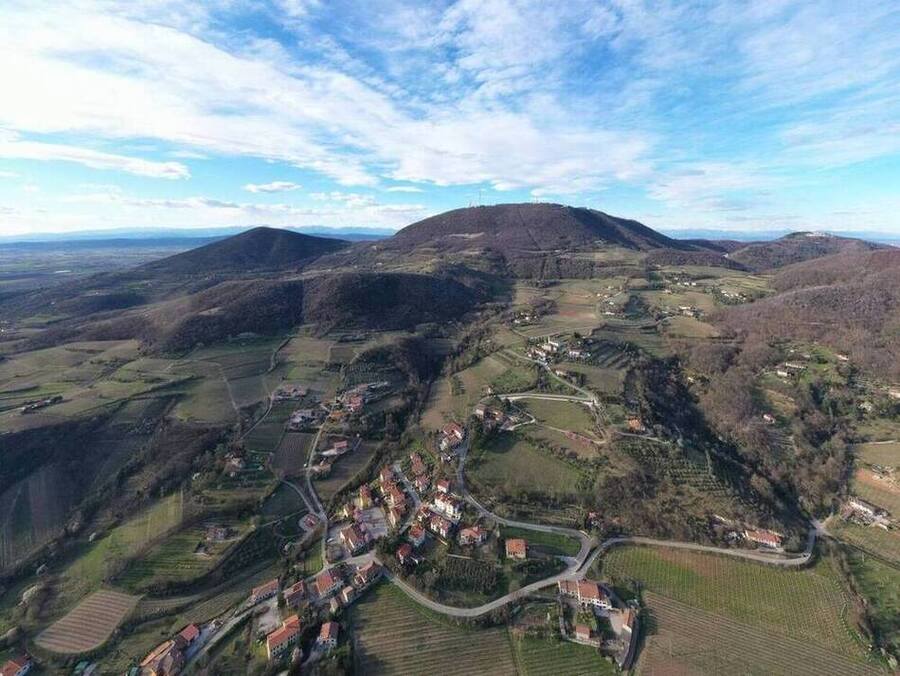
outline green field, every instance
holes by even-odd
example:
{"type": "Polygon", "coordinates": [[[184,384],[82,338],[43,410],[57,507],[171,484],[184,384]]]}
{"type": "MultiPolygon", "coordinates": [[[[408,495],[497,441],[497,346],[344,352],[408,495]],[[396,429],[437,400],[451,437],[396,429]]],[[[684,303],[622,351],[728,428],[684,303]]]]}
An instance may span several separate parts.
{"type": "Polygon", "coordinates": [[[525,676],[571,676],[595,674],[599,675],[620,673],[616,667],[600,655],[597,649],[592,647],[554,639],[545,639],[527,637],[520,639],[512,639],[519,673],[525,676]]]}
{"type": "Polygon", "coordinates": [[[601,559],[602,575],[615,580],[638,580],[644,589],[744,624],[760,627],[772,632],[808,641],[840,654],[857,657],[864,655],[859,638],[847,623],[848,599],[831,564],[824,560],[808,570],[784,570],[726,557],[673,549],[638,547],[617,547],[601,559]]]}
{"type": "Polygon", "coordinates": [[[539,422],[550,426],[580,433],[591,430],[594,425],[594,420],[588,408],[584,405],[569,401],[559,401],[539,399],[524,399],[516,403],[525,407],[539,422]]]}
{"type": "Polygon", "coordinates": [[[478,673],[489,673],[493,675],[516,674],[515,660],[506,627],[481,630],[456,626],[443,617],[424,610],[392,585],[382,584],[354,606],[350,614],[352,629],[356,642],[356,656],[359,674],[395,674],[407,676],[441,674],[465,676],[478,673]]]}
{"type": "Polygon", "coordinates": [[[886,531],[880,528],[871,526],[864,526],[836,520],[832,520],[829,525],[835,537],[842,541],[853,545],[862,550],[883,558],[900,566],[900,534],[896,531],[886,531]]]}
{"type": "Polygon", "coordinates": [[[508,527],[503,526],[500,531],[502,539],[513,538],[524,538],[530,547],[536,547],[548,553],[565,556],[576,556],[580,550],[580,544],[577,540],[558,533],[550,533],[520,528],[508,527]]]}
{"type": "Polygon", "coordinates": [[[621,393],[624,381],[625,369],[606,367],[574,362],[561,362],[558,367],[567,371],[583,374],[585,378],[584,384],[591,390],[602,393],[615,394],[621,393]]]}
{"type": "Polygon", "coordinates": [[[854,449],[857,458],[864,463],[891,466],[900,466],[900,441],[889,441],[887,442],[871,442],[857,445],[854,449]]]}
{"type": "Polygon", "coordinates": [[[478,482],[484,485],[486,489],[503,488],[509,492],[522,490],[568,494],[575,492],[575,485],[582,474],[570,464],[538,450],[523,437],[515,433],[506,433],[493,438],[489,443],[476,450],[467,464],[467,472],[478,482]]]}

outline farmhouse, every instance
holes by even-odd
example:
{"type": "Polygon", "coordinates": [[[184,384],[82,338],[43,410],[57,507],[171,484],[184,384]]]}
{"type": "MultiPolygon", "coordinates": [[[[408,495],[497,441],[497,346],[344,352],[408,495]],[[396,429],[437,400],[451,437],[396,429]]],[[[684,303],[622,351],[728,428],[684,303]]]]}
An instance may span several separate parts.
{"type": "Polygon", "coordinates": [[[331,569],[326,569],[316,576],[313,585],[318,598],[326,598],[335,592],[341,584],[341,578],[331,569]]]}
{"type": "Polygon", "coordinates": [[[227,539],[229,535],[229,530],[227,526],[212,525],[207,528],[205,538],[207,541],[216,542],[221,542],[227,539]]]}
{"type": "Polygon", "coordinates": [[[336,647],[339,633],[339,625],[335,622],[331,621],[323,624],[320,630],[319,636],[317,639],[317,645],[322,648],[328,651],[336,647]]]}
{"type": "Polygon", "coordinates": [[[428,490],[430,483],[429,478],[424,474],[419,474],[414,478],[413,484],[417,491],[424,492],[428,490]]]}
{"type": "Polygon", "coordinates": [[[180,650],[184,650],[194,643],[200,634],[199,628],[194,624],[190,624],[179,632],[174,638],[177,645],[180,650]]]}
{"type": "Polygon", "coordinates": [[[746,539],[761,545],[772,548],[780,548],[782,544],[782,536],[772,531],[760,529],[754,530],[744,530],[744,536],[746,539]]]}
{"type": "Polygon", "coordinates": [[[393,482],[394,475],[393,470],[388,466],[384,466],[381,470],[379,474],[379,479],[382,486],[393,482]]]}
{"type": "Polygon", "coordinates": [[[279,658],[292,646],[296,644],[298,640],[300,632],[300,621],[297,615],[292,615],[282,622],[282,626],[278,629],[270,633],[266,638],[266,644],[268,659],[270,660],[279,658]]]}
{"type": "Polygon", "coordinates": [[[882,511],[875,505],[855,496],[851,496],[848,501],[848,505],[855,511],[868,517],[873,518],[882,511]]]}
{"type": "Polygon", "coordinates": [[[141,672],[141,676],[172,676],[181,672],[184,665],[184,657],[182,652],[178,648],[174,640],[169,640],[157,646],[150,654],[148,654],[140,664],[141,672]]]}
{"type": "Polygon", "coordinates": [[[560,595],[578,600],[582,607],[586,608],[590,606],[606,609],[611,609],[612,605],[611,600],[600,585],[595,582],[587,580],[560,580],[558,583],[558,590],[560,595]]]}
{"type": "Polygon", "coordinates": [[[251,603],[258,603],[264,600],[276,596],[279,590],[279,580],[276,578],[262,585],[253,588],[251,594],[250,599],[251,603]]]}
{"type": "Polygon", "coordinates": [[[31,671],[32,663],[31,658],[27,655],[23,655],[18,657],[10,659],[0,667],[0,676],[23,676],[31,671]]]}
{"type": "Polygon", "coordinates": [[[525,540],[520,538],[512,538],[505,541],[505,545],[506,557],[519,560],[525,560],[527,557],[527,544],[525,540]]]}
{"type": "Polygon", "coordinates": [[[451,484],[450,479],[442,479],[437,482],[436,487],[437,491],[440,493],[446,494],[450,492],[451,484]]]}
{"type": "Polygon", "coordinates": [[[360,487],[357,499],[356,504],[359,509],[368,509],[372,507],[373,502],[371,489],[366,483],[360,487]]]}
{"type": "Polygon", "coordinates": [[[484,529],[477,525],[464,528],[460,531],[458,539],[460,545],[479,545],[483,543],[487,537],[487,533],[484,529]]]}
{"type": "Polygon", "coordinates": [[[285,602],[288,607],[296,608],[305,600],[307,593],[306,583],[302,579],[284,590],[284,596],[285,602]]]}
{"type": "Polygon", "coordinates": [[[575,628],[575,635],[577,640],[582,641],[590,641],[591,637],[591,630],[589,626],[582,624],[578,624],[575,628]]]}

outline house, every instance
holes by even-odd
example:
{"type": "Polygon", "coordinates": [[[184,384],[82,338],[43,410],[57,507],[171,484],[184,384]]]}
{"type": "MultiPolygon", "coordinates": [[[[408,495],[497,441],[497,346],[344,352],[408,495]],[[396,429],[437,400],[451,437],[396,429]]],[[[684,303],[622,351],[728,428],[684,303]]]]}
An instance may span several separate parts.
{"type": "Polygon", "coordinates": [[[576,599],[583,608],[587,608],[592,606],[609,610],[613,608],[609,597],[601,586],[595,582],[588,580],[560,580],[558,583],[558,590],[561,595],[571,598],[576,599]]]}
{"type": "Polygon", "coordinates": [[[436,487],[437,491],[440,493],[446,494],[450,492],[451,484],[450,479],[442,479],[437,482],[436,487]]]}
{"type": "Polygon", "coordinates": [[[267,599],[276,596],[280,587],[278,578],[256,587],[252,589],[250,599],[251,603],[255,604],[267,599]]]}
{"type": "Polygon", "coordinates": [[[363,566],[359,567],[356,572],[353,579],[353,583],[356,588],[360,590],[364,589],[379,579],[382,573],[382,569],[380,565],[372,561],[363,566]]]}
{"type": "Polygon", "coordinates": [[[506,557],[519,560],[525,560],[527,557],[527,545],[525,540],[520,538],[512,538],[505,541],[505,545],[506,557]]]}
{"type": "Polygon", "coordinates": [[[433,500],[433,509],[454,521],[458,521],[462,515],[462,504],[456,499],[445,493],[438,493],[433,500]]]}
{"type": "Polygon", "coordinates": [[[331,621],[323,624],[316,642],[318,646],[328,651],[336,647],[339,633],[339,625],[335,622],[331,621]]]}
{"type": "Polygon", "coordinates": [[[318,598],[326,598],[335,592],[341,584],[341,578],[330,568],[323,571],[317,575],[313,583],[314,589],[318,598]]]}
{"type": "Polygon", "coordinates": [[[306,583],[302,580],[301,580],[284,590],[284,596],[285,602],[288,607],[296,608],[305,600],[307,593],[306,583]]]}
{"type": "Polygon", "coordinates": [[[458,424],[454,422],[445,426],[441,431],[440,450],[445,451],[456,449],[465,438],[465,429],[458,424]]]}
{"type": "Polygon", "coordinates": [[[174,676],[182,671],[185,661],[182,651],[178,648],[174,640],[168,640],[158,646],[144,658],[140,665],[140,676],[174,676]]]}
{"type": "Polygon", "coordinates": [[[591,637],[591,630],[589,626],[582,624],[578,624],[575,628],[575,636],[577,640],[582,641],[590,641],[591,637]]]}
{"type": "Polygon", "coordinates": [[[407,538],[414,547],[420,547],[425,541],[426,533],[420,524],[415,524],[408,530],[407,538]]]}
{"type": "Polygon", "coordinates": [[[397,558],[401,565],[405,565],[410,562],[414,562],[413,553],[413,549],[409,543],[404,543],[397,549],[396,554],[397,558]]]}
{"type": "Polygon", "coordinates": [[[382,485],[393,482],[394,475],[393,471],[390,467],[386,466],[381,469],[379,476],[379,480],[382,485]]]}
{"type": "Polygon", "coordinates": [[[875,505],[855,496],[851,496],[848,501],[848,505],[855,511],[869,517],[873,518],[885,511],[875,505]]]}
{"type": "Polygon", "coordinates": [[[476,405],[474,410],[474,414],[478,419],[484,420],[487,414],[488,410],[488,406],[482,403],[476,405]]]}
{"type": "Polygon", "coordinates": [[[339,592],[338,597],[343,605],[349,605],[355,599],[356,595],[356,591],[353,586],[349,585],[345,585],[339,592]]]}
{"type": "Polygon", "coordinates": [[[174,638],[177,645],[180,650],[184,650],[194,643],[200,635],[200,629],[194,624],[190,624],[180,631],[174,638]]]}
{"type": "Polygon", "coordinates": [[[429,478],[424,474],[419,474],[414,478],[413,484],[417,491],[422,493],[428,490],[430,483],[429,478]]]}
{"type": "Polygon", "coordinates": [[[282,626],[269,634],[266,638],[266,644],[268,659],[270,660],[279,658],[298,642],[300,631],[300,621],[297,615],[292,615],[283,621],[282,626]]]}
{"type": "Polygon", "coordinates": [[[368,539],[356,523],[340,531],[340,540],[354,556],[368,544],[368,539]]]}
{"type": "Polygon", "coordinates": [[[454,525],[447,519],[439,515],[435,514],[430,518],[429,525],[430,530],[442,538],[446,539],[450,537],[454,525]]]}
{"type": "Polygon", "coordinates": [[[221,542],[227,539],[229,535],[229,531],[228,527],[224,526],[213,525],[208,527],[206,531],[205,538],[207,541],[216,542],[221,542]]]}
{"type": "Polygon", "coordinates": [[[401,507],[393,507],[389,510],[388,515],[388,521],[391,527],[396,528],[400,526],[403,522],[405,510],[401,507]]]}
{"type": "Polygon", "coordinates": [[[412,471],[415,476],[423,475],[427,470],[427,468],[420,455],[414,452],[415,453],[410,454],[410,458],[412,471]]]}
{"type": "Polygon", "coordinates": [[[366,483],[360,487],[356,503],[357,507],[364,510],[371,508],[373,504],[371,488],[366,483]]]}
{"type": "Polygon", "coordinates": [[[347,398],[346,405],[347,409],[352,413],[358,413],[364,408],[365,400],[363,396],[358,394],[354,394],[347,398]]]}
{"type": "Polygon", "coordinates": [[[483,543],[487,536],[487,532],[478,525],[474,526],[463,528],[460,532],[458,538],[459,544],[464,546],[471,545],[479,545],[483,543]]]}
{"type": "Polygon", "coordinates": [[[768,530],[758,529],[756,530],[744,530],[744,536],[746,539],[761,545],[772,548],[780,548],[782,543],[782,535],[768,530]]]}
{"type": "Polygon", "coordinates": [[[763,421],[767,424],[771,425],[776,423],[776,418],[772,415],[768,413],[764,413],[762,416],[763,421]]]}
{"type": "Polygon", "coordinates": [[[639,418],[630,418],[627,422],[628,429],[632,432],[637,433],[645,432],[646,429],[642,422],[639,418]]]}
{"type": "Polygon", "coordinates": [[[404,493],[397,485],[392,483],[390,484],[386,493],[386,501],[390,507],[399,507],[405,505],[406,501],[406,497],[404,493]]]}
{"type": "Polygon", "coordinates": [[[11,659],[4,663],[0,669],[0,676],[22,676],[30,672],[32,665],[31,659],[27,654],[11,659]]]}

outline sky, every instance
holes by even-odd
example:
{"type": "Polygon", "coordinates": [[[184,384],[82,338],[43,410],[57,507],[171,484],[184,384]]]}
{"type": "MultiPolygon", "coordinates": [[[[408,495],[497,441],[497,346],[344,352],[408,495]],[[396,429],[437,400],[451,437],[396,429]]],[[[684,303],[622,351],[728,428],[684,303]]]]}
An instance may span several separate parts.
{"type": "Polygon", "coordinates": [[[220,227],[257,225],[398,228],[435,213],[475,204],[544,201],[591,207],[670,231],[701,229],[742,231],[827,230],[900,233],[900,4],[897,0],[715,1],[619,0],[419,0],[299,0],[188,2],[160,0],[4,1],[0,6],[0,236],[103,229],[220,227]]]}

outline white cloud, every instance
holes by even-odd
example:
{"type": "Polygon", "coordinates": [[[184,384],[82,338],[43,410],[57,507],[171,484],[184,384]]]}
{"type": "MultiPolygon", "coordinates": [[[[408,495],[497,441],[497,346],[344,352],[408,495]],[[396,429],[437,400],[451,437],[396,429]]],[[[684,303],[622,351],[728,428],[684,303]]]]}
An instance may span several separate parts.
{"type": "Polygon", "coordinates": [[[253,193],[273,193],[294,191],[299,189],[303,186],[292,182],[284,181],[276,181],[264,184],[254,184],[252,183],[244,185],[243,190],[253,193]]]}
{"type": "Polygon", "coordinates": [[[183,179],[191,177],[186,165],[176,162],[159,162],[133,157],[98,151],[78,146],[62,144],[20,140],[17,134],[0,134],[0,158],[46,161],[59,161],[76,163],[92,169],[103,170],[115,170],[147,177],[170,179],[183,179]]]}
{"type": "Polygon", "coordinates": [[[403,193],[420,193],[424,192],[423,189],[415,186],[393,186],[386,188],[386,192],[403,193]]]}

